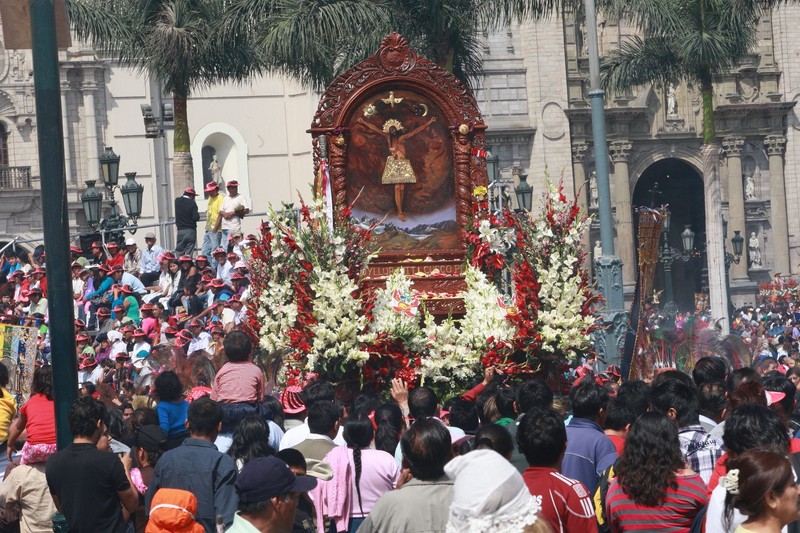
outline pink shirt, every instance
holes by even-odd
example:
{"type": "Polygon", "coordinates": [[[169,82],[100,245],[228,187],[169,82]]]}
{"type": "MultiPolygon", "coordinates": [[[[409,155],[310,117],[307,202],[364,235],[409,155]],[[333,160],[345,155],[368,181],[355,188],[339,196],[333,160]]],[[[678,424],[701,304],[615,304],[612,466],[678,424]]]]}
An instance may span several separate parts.
{"type": "Polygon", "coordinates": [[[219,402],[230,403],[246,403],[261,402],[264,396],[265,382],[263,373],[259,367],[250,362],[226,362],[216,375],[212,387],[211,399],[219,402]]]}
{"type": "Polygon", "coordinates": [[[361,449],[361,460],[362,466],[359,486],[360,488],[362,505],[360,509],[355,483],[355,466],[353,462],[353,449],[348,449],[348,453],[352,475],[351,479],[352,483],[351,516],[360,518],[366,516],[370,513],[378,499],[385,493],[395,488],[401,472],[400,468],[392,455],[384,451],[371,449],[361,449]]]}

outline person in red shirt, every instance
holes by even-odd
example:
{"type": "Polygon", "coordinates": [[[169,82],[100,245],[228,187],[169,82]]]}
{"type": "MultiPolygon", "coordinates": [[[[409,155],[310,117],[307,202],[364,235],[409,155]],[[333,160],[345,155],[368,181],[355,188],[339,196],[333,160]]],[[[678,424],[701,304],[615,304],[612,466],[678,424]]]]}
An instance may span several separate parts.
{"type": "Polygon", "coordinates": [[[522,475],[528,489],[541,509],[541,515],[556,533],[596,533],[597,525],[592,499],[586,487],[580,482],[562,475],[560,469],[567,443],[566,431],[562,417],[552,408],[534,408],[523,416],[517,429],[517,442],[529,465],[522,475]]]}
{"type": "Polygon", "coordinates": [[[32,384],[31,397],[19,410],[20,415],[16,422],[12,424],[9,430],[7,452],[9,462],[11,462],[16,442],[23,430],[27,430],[27,439],[22,451],[21,464],[29,464],[45,462],[49,456],[56,452],[56,429],[51,366],[41,366],[34,371],[32,384]]]}
{"type": "Polygon", "coordinates": [[[124,263],[124,253],[120,253],[118,244],[112,241],[105,244],[108,252],[107,264],[112,267],[112,268],[116,266],[123,267],[124,263]]]}
{"type": "Polygon", "coordinates": [[[636,415],[626,402],[618,398],[612,398],[609,402],[607,409],[607,413],[604,425],[604,433],[612,442],[619,457],[623,453],[625,438],[632,424],[636,418],[636,415]]]}

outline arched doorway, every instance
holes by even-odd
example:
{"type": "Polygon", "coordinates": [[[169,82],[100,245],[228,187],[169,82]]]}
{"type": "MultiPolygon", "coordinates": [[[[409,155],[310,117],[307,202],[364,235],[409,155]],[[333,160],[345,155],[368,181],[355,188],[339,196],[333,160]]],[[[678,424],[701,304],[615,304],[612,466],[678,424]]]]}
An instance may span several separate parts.
{"type": "MultiPolygon", "coordinates": [[[[632,203],[635,208],[640,206],[655,207],[667,205],[671,213],[669,231],[666,239],[671,248],[683,252],[682,234],[687,226],[695,233],[694,249],[700,251],[705,250],[705,216],[703,179],[692,166],[678,159],[669,158],[653,163],[643,172],[637,181],[634,190],[632,203]]],[[[694,309],[694,294],[705,289],[706,281],[703,275],[705,268],[705,254],[700,253],[692,257],[687,261],[675,260],[671,266],[671,272],[673,299],[680,311],[689,311],[694,309]]],[[[666,285],[664,263],[659,263],[654,282],[654,290],[665,291],[666,285]]],[[[662,304],[667,303],[668,295],[662,294],[662,304]]],[[[639,220],[634,212],[635,228],[639,220]]]]}

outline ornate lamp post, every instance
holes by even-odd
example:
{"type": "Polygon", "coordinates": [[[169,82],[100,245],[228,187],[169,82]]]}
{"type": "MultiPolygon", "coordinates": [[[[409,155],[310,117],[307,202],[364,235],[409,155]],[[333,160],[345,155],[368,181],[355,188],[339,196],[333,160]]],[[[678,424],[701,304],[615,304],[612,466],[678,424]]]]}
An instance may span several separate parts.
{"type": "Polygon", "coordinates": [[[533,190],[531,186],[527,181],[527,174],[520,173],[519,178],[519,183],[514,189],[519,209],[529,213],[532,207],[532,202],[533,190]]]}
{"type": "Polygon", "coordinates": [[[673,248],[669,243],[669,232],[671,220],[671,213],[667,207],[663,207],[665,214],[665,220],[661,237],[661,244],[659,252],[659,259],[662,264],[664,272],[664,281],[666,301],[664,308],[665,314],[673,318],[678,312],[678,308],[674,301],[674,296],[672,274],[672,266],[675,261],[688,262],[695,256],[694,249],[694,242],[695,234],[691,229],[691,225],[686,225],[684,230],[681,234],[681,238],[683,251],[673,248]]]}
{"type": "Polygon", "coordinates": [[[125,173],[127,180],[124,185],[119,186],[119,170],[120,156],[115,153],[111,147],[106,147],[100,158],[103,183],[107,191],[109,210],[109,217],[102,218],[101,208],[102,204],[102,194],[94,186],[96,182],[92,180],[87,181],[87,190],[81,195],[81,199],[87,224],[94,229],[104,233],[109,232],[111,240],[122,242],[122,231],[112,231],[129,228],[129,233],[135,233],[136,229],[128,226],[135,226],[136,222],[142,211],[143,186],[135,181],[136,172],[125,173]],[[127,217],[118,213],[114,196],[116,188],[120,189],[127,217]]]}
{"type": "Polygon", "coordinates": [[[728,299],[727,303],[728,307],[728,323],[732,325],[733,319],[733,306],[730,289],[730,266],[733,264],[739,264],[743,253],[743,247],[744,239],[741,235],[741,230],[734,230],[734,235],[731,239],[733,253],[729,252],[725,243],[727,236],[727,221],[723,218],[723,245],[726,277],[725,277],[728,299]]]}
{"type": "Polygon", "coordinates": [[[590,89],[588,94],[591,105],[591,118],[596,167],[596,174],[598,193],[598,207],[602,255],[595,259],[595,267],[602,295],[606,303],[602,313],[602,322],[606,328],[596,334],[594,343],[598,354],[608,364],[620,364],[628,319],[624,306],[622,271],[622,262],[615,252],[614,236],[608,164],[608,151],[604,111],[604,91],[601,87],[595,0],[584,0],[585,23],[587,31],[590,75],[590,89]]]}

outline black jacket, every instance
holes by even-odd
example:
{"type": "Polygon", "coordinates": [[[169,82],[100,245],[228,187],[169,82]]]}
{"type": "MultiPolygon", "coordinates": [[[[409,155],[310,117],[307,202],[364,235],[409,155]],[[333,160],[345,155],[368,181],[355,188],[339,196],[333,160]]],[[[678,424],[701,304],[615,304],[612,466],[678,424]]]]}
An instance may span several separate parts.
{"type": "Polygon", "coordinates": [[[200,219],[198,208],[195,200],[187,196],[183,195],[175,199],[175,220],[177,229],[197,229],[197,223],[200,219]]]}

